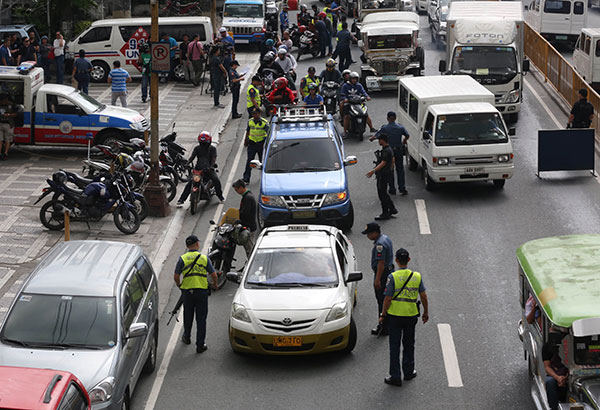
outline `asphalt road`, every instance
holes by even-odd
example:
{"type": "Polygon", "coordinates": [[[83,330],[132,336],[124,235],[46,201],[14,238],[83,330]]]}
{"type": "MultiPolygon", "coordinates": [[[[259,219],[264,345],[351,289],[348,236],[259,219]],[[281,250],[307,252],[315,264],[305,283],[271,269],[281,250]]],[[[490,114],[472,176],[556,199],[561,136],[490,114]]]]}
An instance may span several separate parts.
{"type": "MultiPolygon", "coordinates": [[[[359,301],[354,313],[359,333],[357,346],[352,354],[294,358],[250,357],[233,354],[226,334],[231,301],[236,285],[231,283],[210,298],[207,342],[210,350],[198,356],[193,347],[179,343],[179,333],[170,336],[175,325],[165,326],[167,315],[162,318],[159,354],[163,358],[166,348],[172,359],[159,372],[140,381],[132,402],[134,409],[262,409],[266,408],[289,409],[405,408],[426,409],[532,409],[522,346],[515,331],[521,315],[519,303],[515,249],[524,242],[536,238],[555,235],[593,232],[600,221],[598,210],[600,195],[597,180],[585,172],[545,174],[544,179],[536,178],[537,130],[556,127],[530,90],[526,87],[524,105],[513,142],[515,155],[515,175],[502,190],[495,190],[491,183],[456,184],[443,187],[434,193],[425,191],[419,173],[407,171],[407,196],[393,198],[399,212],[398,218],[382,223],[383,231],[391,237],[395,248],[406,247],[411,253],[411,268],[422,272],[430,302],[430,323],[418,325],[416,359],[418,378],[398,388],[385,385],[382,380],[388,373],[388,344],[386,338],[375,339],[369,332],[377,317],[369,259],[372,245],[360,232],[380,211],[374,182],[364,176],[371,169],[376,142],[346,140],[346,155],[358,155],[359,164],[348,169],[350,188],[356,213],[355,227],[350,234],[364,278],[359,284],[359,301]],[[449,387],[440,338],[440,327],[447,329],[450,325],[463,387],[449,387]],[[424,200],[432,234],[421,234],[415,200],[424,200]],[[167,348],[169,339],[176,344],[167,348]]],[[[235,158],[245,123],[244,119],[229,124],[222,141],[232,148],[221,176],[223,183],[231,167],[244,164],[235,158]]],[[[385,123],[385,112],[396,109],[396,92],[372,94],[369,110],[377,128],[385,123]]],[[[199,220],[188,215],[179,242],[190,232],[205,232],[216,207],[210,204],[199,220]]],[[[435,75],[442,52],[430,44],[428,28],[423,28],[421,33],[426,51],[426,75],[435,75]]],[[[310,64],[322,68],[325,60],[302,60],[299,66],[299,79],[310,64]]],[[[162,281],[168,280],[177,255],[172,255],[166,263],[162,281]]],[[[530,76],[526,83],[546,100],[545,92],[530,76]]],[[[239,198],[231,191],[224,208],[238,205],[239,198]]],[[[258,192],[257,176],[254,172],[250,188],[258,192]]],[[[178,293],[173,289],[169,303],[174,303],[178,293]]],[[[561,123],[566,122],[563,114],[554,112],[561,123]]],[[[359,51],[354,48],[354,59],[358,61],[359,51]]],[[[243,171],[238,167],[234,173],[237,178],[243,171]]],[[[421,16],[422,27],[426,26],[426,16],[421,16]]],[[[218,148],[227,153],[227,145],[218,148]]]]}

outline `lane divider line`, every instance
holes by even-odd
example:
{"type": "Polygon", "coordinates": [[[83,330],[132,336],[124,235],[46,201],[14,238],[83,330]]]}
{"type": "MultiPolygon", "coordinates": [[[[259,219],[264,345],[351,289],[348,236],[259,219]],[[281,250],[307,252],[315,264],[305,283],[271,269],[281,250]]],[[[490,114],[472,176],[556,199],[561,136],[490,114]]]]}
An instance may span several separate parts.
{"type": "Polygon", "coordinates": [[[423,199],[415,199],[415,204],[419,226],[420,232],[423,235],[427,235],[431,234],[431,230],[428,218],[425,202],[423,199]]]}
{"type": "Polygon", "coordinates": [[[439,334],[445,368],[449,387],[463,387],[463,383],[461,375],[457,356],[452,334],[451,327],[449,324],[441,323],[437,325],[439,334]]]}
{"type": "Polygon", "coordinates": [[[541,98],[540,96],[535,90],[529,83],[530,82],[526,79],[525,78],[524,83],[529,90],[534,96],[547,113],[557,127],[560,129],[564,128],[564,124],[560,123],[557,118],[552,112],[547,105],[541,98]]]}

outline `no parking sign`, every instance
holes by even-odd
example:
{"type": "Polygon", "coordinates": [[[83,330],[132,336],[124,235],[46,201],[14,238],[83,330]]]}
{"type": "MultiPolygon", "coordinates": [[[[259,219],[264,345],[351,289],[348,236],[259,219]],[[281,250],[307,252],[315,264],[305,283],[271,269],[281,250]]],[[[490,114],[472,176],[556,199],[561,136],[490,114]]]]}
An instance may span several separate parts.
{"type": "Polygon", "coordinates": [[[169,43],[163,42],[153,42],[150,47],[151,55],[151,60],[152,72],[161,73],[170,72],[170,56],[169,43]]]}

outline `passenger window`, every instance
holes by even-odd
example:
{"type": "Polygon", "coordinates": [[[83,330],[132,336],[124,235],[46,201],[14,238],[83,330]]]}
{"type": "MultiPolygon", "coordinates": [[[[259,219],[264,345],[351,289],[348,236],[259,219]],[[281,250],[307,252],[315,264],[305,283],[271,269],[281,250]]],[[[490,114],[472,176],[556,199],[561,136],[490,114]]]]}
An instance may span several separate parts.
{"type": "Polygon", "coordinates": [[[121,300],[122,312],[122,327],[124,331],[127,331],[132,323],[135,317],[135,310],[131,306],[131,298],[127,288],[123,288],[121,300]]]}
{"type": "Polygon", "coordinates": [[[600,39],[596,41],[595,54],[596,57],[600,57],[600,39]]]}
{"type": "Polygon", "coordinates": [[[130,296],[130,303],[132,308],[134,312],[137,312],[140,303],[143,298],[144,294],[144,290],[141,281],[138,276],[134,270],[128,280],[127,290],[130,296]]]}
{"type": "Polygon", "coordinates": [[[152,280],[153,275],[153,271],[148,261],[142,257],[137,261],[136,266],[137,272],[142,282],[145,289],[148,290],[152,280]]]}
{"type": "Polygon", "coordinates": [[[418,120],[418,102],[417,98],[410,94],[409,109],[409,115],[416,123],[418,120]]]}
{"type": "Polygon", "coordinates": [[[582,32],[578,38],[575,44],[575,48],[582,50],[583,50],[584,38],[585,36],[582,32]]]}
{"type": "Polygon", "coordinates": [[[584,52],[589,55],[590,53],[591,41],[591,37],[587,36],[585,36],[585,45],[584,52]]]}
{"type": "Polygon", "coordinates": [[[78,387],[73,383],[71,383],[65,395],[58,408],[60,410],[84,410],[88,408],[88,404],[85,397],[78,387]]]}
{"type": "Polygon", "coordinates": [[[346,277],[347,271],[346,266],[347,268],[347,259],[340,243],[336,241],[336,253],[337,257],[342,273],[343,277],[346,277]]]}
{"type": "Polygon", "coordinates": [[[123,41],[127,42],[134,35],[137,30],[141,28],[147,32],[149,36],[151,31],[151,30],[150,26],[131,25],[133,26],[119,26],[119,31],[123,40],[123,41]]]}
{"type": "Polygon", "coordinates": [[[59,114],[63,114],[78,115],[84,112],[80,107],[64,97],[50,94],[47,94],[47,106],[48,112],[59,114]]]}
{"type": "Polygon", "coordinates": [[[547,0],[544,5],[544,12],[554,14],[570,14],[571,10],[571,4],[570,0],[547,0]]]}
{"type": "Polygon", "coordinates": [[[535,0],[535,11],[538,12],[540,11],[540,6],[541,0],[535,0]]]}
{"type": "Polygon", "coordinates": [[[180,43],[183,39],[183,35],[186,34],[191,38],[192,38],[194,34],[199,34],[199,40],[202,42],[206,41],[206,36],[203,24],[187,24],[185,25],[173,25],[165,26],[164,29],[161,26],[160,30],[168,33],[180,43]]]}
{"type": "Polygon", "coordinates": [[[573,7],[573,11],[575,15],[582,15],[584,12],[584,3],[579,1],[578,1],[576,2],[575,2],[573,7]]]}
{"type": "Polygon", "coordinates": [[[97,27],[93,28],[81,37],[79,41],[79,44],[93,43],[96,42],[109,41],[111,36],[112,27],[97,27]]]}
{"type": "Polygon", "coordinates": [[[399,104],[402,109],[406,112],[408,112],[408,93],[407,89],[403,86],[400,86],[399,99],[399,104]]]}
{"type": "Polygon", "coordinates": [[[434,116],[430,113],[428,113],[425,124],[425,129],[423,130],[427,132],[431,135],[433,135],[433,130],[434,116]]]}

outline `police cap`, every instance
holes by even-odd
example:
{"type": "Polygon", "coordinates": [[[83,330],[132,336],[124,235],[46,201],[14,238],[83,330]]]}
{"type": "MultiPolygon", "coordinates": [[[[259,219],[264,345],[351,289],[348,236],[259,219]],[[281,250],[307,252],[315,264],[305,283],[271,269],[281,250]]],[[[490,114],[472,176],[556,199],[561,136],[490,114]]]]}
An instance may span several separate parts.
{"type": "Polygon", "coordinates": [[[403,261],[404,259],[404,261],[408,260],[409,256],[409,253],[405,248],[401,248],[396,251],[395,256],[398,260],[403,261]]]}
{"type": "Polygon", "coordinates": [[[381,133],[377,136],[378,139],[382,139],[387,142],[389,141],[389,138],[387,134],[381,133]]]}
{"type": "Polygon", "coordinates": [[[190,246],[194,244],[199,242],[199,238],[195,235],[191,235],[187,237],[185,241],[186,242],[186,246],[190,246]]]}
{"type": "Polygon", "coordinates": [[[379,224],[375,222],[371,222],[367,224],[365,230],[364,230],[360,233],[364,234],[368,234],[374,232],[381,232],[379,224]]]}

